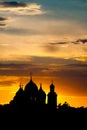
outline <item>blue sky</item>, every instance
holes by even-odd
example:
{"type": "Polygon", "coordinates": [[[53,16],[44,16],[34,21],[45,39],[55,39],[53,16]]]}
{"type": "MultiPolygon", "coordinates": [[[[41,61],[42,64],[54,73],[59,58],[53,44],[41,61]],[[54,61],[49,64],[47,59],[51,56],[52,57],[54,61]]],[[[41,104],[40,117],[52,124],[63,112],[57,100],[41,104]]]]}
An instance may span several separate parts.
{"type": "MultiPolygon", "coordinates": [[[[28,2],[41,4],[43,9],[52,13],[49,17],[53,17],[52,16],[56,18],[60,18],[69,19],[81,21],[86,22],[87,20],[86,14],[87,10],[87,0],[72,0],[74,1],[70,0],[65,0],[67,1],[63,0],[29,0],[23,1],[25,0],[18,0],[21,2],[28,2]]],[[[5,1],[13,1],[11,0],[2,0],[5,1]]]]}

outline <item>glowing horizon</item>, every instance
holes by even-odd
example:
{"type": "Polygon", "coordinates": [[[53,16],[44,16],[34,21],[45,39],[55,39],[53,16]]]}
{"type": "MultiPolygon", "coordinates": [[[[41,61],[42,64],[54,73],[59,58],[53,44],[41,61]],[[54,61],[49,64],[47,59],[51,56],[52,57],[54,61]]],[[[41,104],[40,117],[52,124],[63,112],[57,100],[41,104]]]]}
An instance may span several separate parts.
{"type": "MultiPolygon", "coordinates": [[[[9,76],[4,76],[4,80],[5,78],[8,83],[8,84],[3,90],[3,86],[0,85],[0,91],[1,93],[0,98],[1,96],[0,101],[0,105],[9,104],[11,100],[13,100],[14,97],[16,93],[19,90],[20,86],[20,82],[24,90],[26,84],[30,81],[30,80],[29,76],[20,76],[22,77],[12,76],[13,77],[9,76]],[[9,84],[12,82],[13,85],[9,84]],[[10,80],[12,81],[9,81],[10,80]]],[[[67,89],[65,92],[63,89],[61,91],[61,86],[59,86],[60,83],[57,84],[54,80],[53,83],[55,86],[55,91],[57,94],[57,105],[61,104],[60,103],[62,104],[66,102],[71,106],[74,107],[87,107],[87,102],[86,104],[87,96],[83,96],[77,95],[79,96],[74,95],[74,93],[67,93],[67,89]]],[[[49,91],[50,93],[50,84],[52,83],[52,79],[56,79],[54,77],[44,76],[45,77],[41,76],[33,76],[33,79],[32,79],[36,84],[39,90],[40,86],[40,83],[42,83],[42,89],[45,91],[46,95],[46,104],[47,102],[47,95],[49,91]]]]}

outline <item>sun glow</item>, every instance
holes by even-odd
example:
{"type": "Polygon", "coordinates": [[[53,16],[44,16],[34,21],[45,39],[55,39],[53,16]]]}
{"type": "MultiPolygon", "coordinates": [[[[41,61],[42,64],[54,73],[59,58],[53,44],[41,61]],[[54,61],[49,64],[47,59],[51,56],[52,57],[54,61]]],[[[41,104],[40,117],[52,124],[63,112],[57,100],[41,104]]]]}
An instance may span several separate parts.
{"type": "Polygon", "coordinates": [[[66,102],[71,106],[74,107],[83,107],[81,106],[86,107],[87,107],[87,96],[71,96],[59,95],[58,98],[58,104],[62,103],[60,104],[62,104],[66,102]]]}
{"type": "MultiPolygon", "coordinates": [[[[21,77],[13,76],[0,76],[0,83],[3,85],[0,85],[0,104],[8,104],[13,98],[18,90],[20,86],[20,82],[23,88],[24,89],[25,89],[25,85],[29,82],[30,78],[29,76],[19,76],[21,77]],[[4,83],[3,81],[4,78],[4,83]]],[[[64,92],[66,93],[62,92],[65,94],[61,94],[62,90],[61,92],[61,87],[59,86],[59,82],[57,83],[58,82],[54,82],[55,87],[55,91],[57,94],[57,103],[59,106],[60,102],[62,104],[66,101],[69,105],[74,107],[78,107],[82,106],[87,107],[87,96],[72,96],[72,93],[70,97],[69,94],[67,97],[67,91],[64,92]],[[58,84],[58,89],[57,87],[58,84]]],[[[46,96],[50,90],[50,85],[53,81],[52,82],[53,77],[46,76],[42,77],[44,76],[33,76],[33,80],[36,84],[39,90],[40,86],[40,82],[42,85],[42,87],[46,94],[46,96]]],[[[47,102],[47,96],[46,97],[46,104],[47,102]]]]}

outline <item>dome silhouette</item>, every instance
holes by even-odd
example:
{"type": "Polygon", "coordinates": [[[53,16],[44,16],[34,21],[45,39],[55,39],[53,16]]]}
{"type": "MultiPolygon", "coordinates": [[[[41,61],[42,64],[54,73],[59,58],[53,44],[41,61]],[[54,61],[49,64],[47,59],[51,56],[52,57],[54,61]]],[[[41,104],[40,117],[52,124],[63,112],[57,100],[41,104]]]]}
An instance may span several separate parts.
{"type": "Polygon", "coordinates": [[[38,91],[38,87],[37,86],[32,80],[32,79],[26,84],[25,89],[25,93],[27,93],[33,96],[36,96],[38,91]]]}
{"type": "Polygon", "coordinates": [[[45,104],[46,97],[46,93],[45,92],[42,88],[42,84],[40,84],[40,89],[38,91],[38,102],[41,104],[45,104]]]}
{"type": "Polygon", "coordinates": [[[38,89],[37,85],[33,82],[32,77],[29,82],[25,85],[25,91],[24,89],[26,101],[28,104],[34,104],[32,105],[37,104],[37,99],[38,93],[38,89]]]}
{"type": "Polygon", "coordinates": [[[22,86],[20,84],[20,87],[16,93],[13,99],[12,101],[11,99],[11,105],[12,103],[19,104],[20,105],[24,103],[24,98],[25,100],[24,96],[24,92],[22,86]]]}
{"type": "Polygon", "coordinates": [[[38,95],[45,96],[46,95],[41,86],[38,92],[40,94],[38,95]]]}

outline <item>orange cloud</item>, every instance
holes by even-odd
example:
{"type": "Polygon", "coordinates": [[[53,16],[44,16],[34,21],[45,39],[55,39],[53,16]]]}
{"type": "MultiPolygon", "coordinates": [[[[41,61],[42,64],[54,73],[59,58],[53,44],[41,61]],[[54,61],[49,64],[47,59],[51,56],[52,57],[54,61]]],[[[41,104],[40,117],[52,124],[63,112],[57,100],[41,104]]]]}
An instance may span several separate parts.
{"type": "Polygon", "coordinates": [[[82,56],[78,57],[73,58],[78,61],[87,62],[87,56],[82,56]]]}

